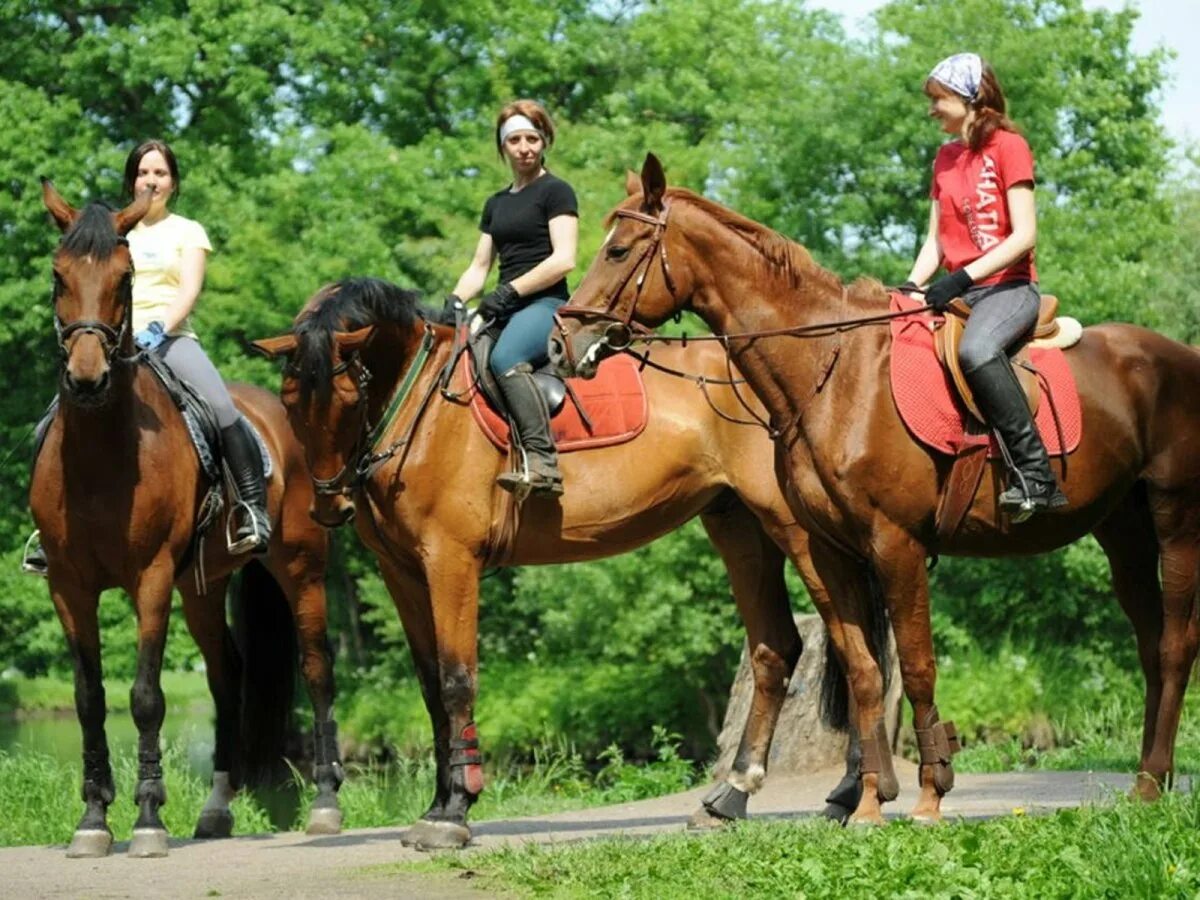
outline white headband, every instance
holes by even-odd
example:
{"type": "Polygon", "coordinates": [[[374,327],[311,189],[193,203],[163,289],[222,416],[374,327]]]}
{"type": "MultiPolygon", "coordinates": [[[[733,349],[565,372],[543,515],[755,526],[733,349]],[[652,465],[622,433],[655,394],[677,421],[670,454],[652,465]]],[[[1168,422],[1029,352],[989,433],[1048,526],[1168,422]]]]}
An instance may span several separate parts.
{"type": "Polygon", "coordinates": [[[511,134],[518,132],[533,132],[543,139],[543,143],[545,143],[545,135],[530,119],[523,115],[518,114],[512,116],[505,120],[500,129],[500,142],[504,143],[511,134]]]}
{"type": "Polygon", "coordinates": [[[949,57],[937,64],[928,76],[968,100],[976,100],[981,83],[982,75],[982,60],[976,53],[961,53],[949,57]]]}

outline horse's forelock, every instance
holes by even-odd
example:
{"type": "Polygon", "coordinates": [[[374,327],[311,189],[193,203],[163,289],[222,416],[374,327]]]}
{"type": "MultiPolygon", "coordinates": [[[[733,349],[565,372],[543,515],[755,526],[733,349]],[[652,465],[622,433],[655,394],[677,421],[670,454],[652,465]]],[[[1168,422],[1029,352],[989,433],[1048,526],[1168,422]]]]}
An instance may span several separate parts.
{"type": "Polygon", "coordinates": [[[100,260],[108,259],[122,242],[113,220],[114,209],[107,203],[96,201],[87,205],[63,236],[60,247],[75,256],[90,256],[100,260]]]}

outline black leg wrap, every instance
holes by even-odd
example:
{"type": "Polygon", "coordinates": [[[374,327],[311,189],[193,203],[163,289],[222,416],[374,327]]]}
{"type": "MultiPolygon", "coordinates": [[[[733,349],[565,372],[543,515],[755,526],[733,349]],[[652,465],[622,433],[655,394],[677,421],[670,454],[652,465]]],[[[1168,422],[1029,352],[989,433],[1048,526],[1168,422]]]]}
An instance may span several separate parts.
{"type": "Polygon", "coordinates": [[[86,803],[99,802],[107,806],[115,799],[115,789],[107,749],[94,751],[84,751],[83,760],[84,778],[81,791],[81,799],[86,803]]]}
{"type": "Polygon", "coordinates": [[[156,780],[161,781],[163,777],[161,765],[161,753],[157,751],[151,752],[139,751],[138,781],[156,780]]]}
{"type": "Polygon", "coordinates": [[[822,816],[838,821],[844,821],[857,809],[862,797],[862,784],[861,777],[858,773],[851,774],[847,773],[825,799],[827,805],[822,816]]]}
{"type": "Polygon", "coordinates": [[[711,815],[728,820],[739,820],[747,818],[747,805],[749,793],[739,790],[727,781],[721,781],[701,801],[703,806],[711,815]]]}

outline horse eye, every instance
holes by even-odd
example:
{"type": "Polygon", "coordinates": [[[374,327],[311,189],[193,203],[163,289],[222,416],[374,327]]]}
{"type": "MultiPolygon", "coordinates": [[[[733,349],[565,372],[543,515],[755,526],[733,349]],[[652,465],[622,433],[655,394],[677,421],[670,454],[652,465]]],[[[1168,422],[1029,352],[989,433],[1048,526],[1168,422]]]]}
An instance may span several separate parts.
{"type": "Polygon", "coordinates": [[[606,255],[608,259],[615,261],[620,261],[627,257],[630,248],[627,246],[613,245],[608,248],[606,255]]]}

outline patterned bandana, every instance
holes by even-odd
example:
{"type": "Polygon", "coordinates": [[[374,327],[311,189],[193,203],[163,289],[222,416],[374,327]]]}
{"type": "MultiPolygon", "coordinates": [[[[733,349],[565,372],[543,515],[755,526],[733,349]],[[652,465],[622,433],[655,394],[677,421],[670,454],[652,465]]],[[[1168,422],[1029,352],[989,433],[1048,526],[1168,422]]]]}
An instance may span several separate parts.
{"type": "Polygon", "coordinates": [[[979,55],[972,53],[959,53],[951,56],[938,63],[931,72],[929,77],[968,100],[972,101],[976,99],[981,84],[982,74],[982,61],[979,55]]]}

